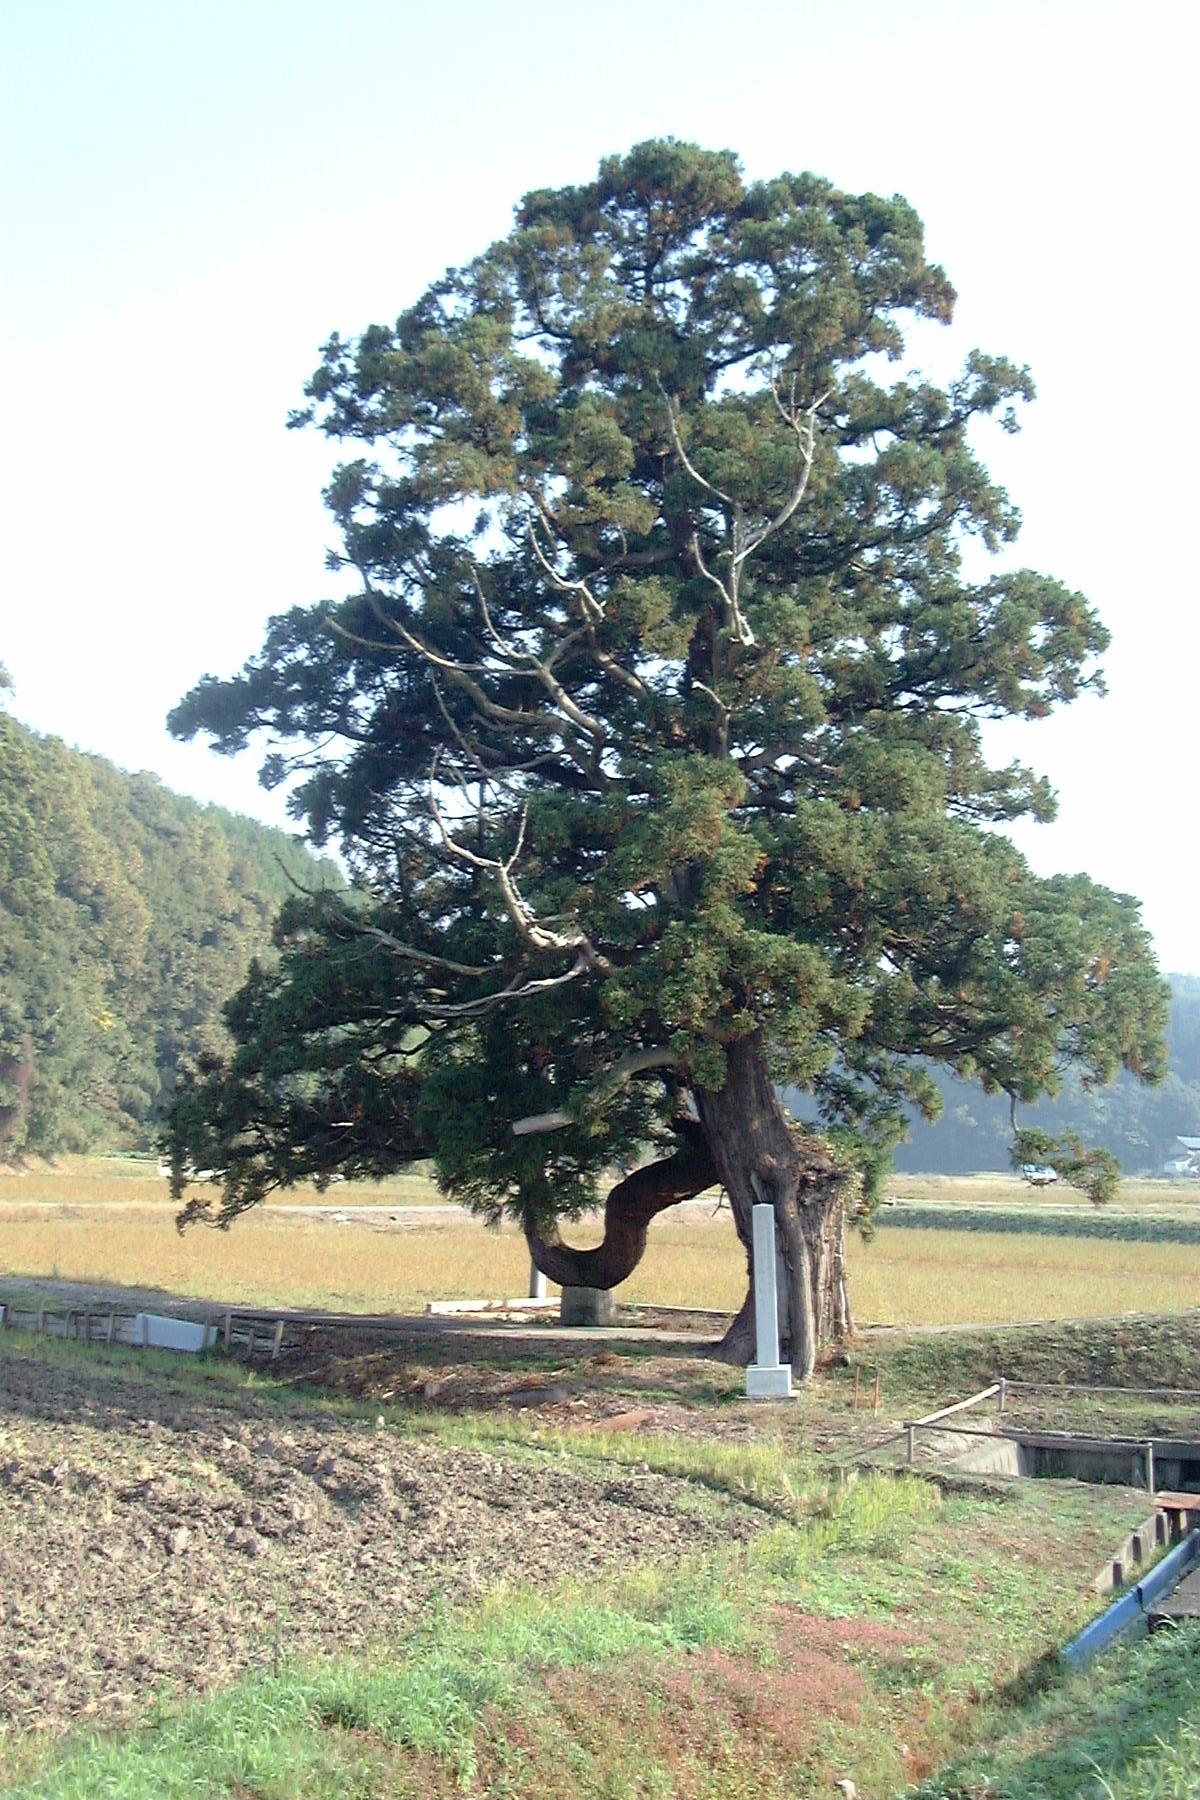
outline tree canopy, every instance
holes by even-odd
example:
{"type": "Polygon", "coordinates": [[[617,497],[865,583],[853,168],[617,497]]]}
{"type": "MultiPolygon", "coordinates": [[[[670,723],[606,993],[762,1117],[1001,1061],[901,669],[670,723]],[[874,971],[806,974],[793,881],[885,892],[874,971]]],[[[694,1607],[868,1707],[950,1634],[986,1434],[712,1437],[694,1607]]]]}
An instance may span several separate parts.
{"type": "Polygon", "coordinates": [[[975,447],[982,427],[1011,431],[1033,385],[1024,368],[978,352],[945,388],[900,368],[911,321],[950,319],[955,295],[903,199],[849,194],[810,174],[746,183],[735,156],[666,140],[608,159],[587,185],[526,195],[508,237],[437,282],[392,324],[328,342],[296,419],[349,449],[327,491],[351,592],[272,620],[262,652],[234,679],[205,678],[172,714],[172,728],[232,753],[268,731],[267,780],[294,779],[293,807],[316,841],[339,840],[358,882],[355,903],[293,903],[278,968],[254,975],[230,1013],[236,1052],[199,1072],[175,1106],[176,1149],[225,1170],[225,1220],[281,1182],[336,1166],[371,1171],[430,1154],[445,1189],[484,1209],[512,1208],[551,1275],[606,1285],[628,1269],[655,1210],[720,1179],[745,1240],[755,1199],[773,1202],[789,1281],[784,1327],[795,1368],[807,1373],[820,1334],[838,1321],[840,1225],[913,1107],[936,1106],[930,1063],[1030,1102],[1075,1065],[1090,1080],[1159,1074],[1164,998],[1135,902],[1079,875],[1040,881],[998,827],[1054,812],[1048,785],[1022,765],[989,766],[980,722],[1012,715],[1035,719],[1098,682],[1106,632],[1081,594],[1023,568],[968,572],[1013,541],[1020,521],[975,447]],[[586,1266],[560,1240],[558,1222],[598,1202],[605,1172],[657,1144],[664,1154],[609,1197],[606,1243],[586,1266]],[[791,1130],[775,1093],[786,1082],[808,1095],[816,1125],[791,1130]]]}

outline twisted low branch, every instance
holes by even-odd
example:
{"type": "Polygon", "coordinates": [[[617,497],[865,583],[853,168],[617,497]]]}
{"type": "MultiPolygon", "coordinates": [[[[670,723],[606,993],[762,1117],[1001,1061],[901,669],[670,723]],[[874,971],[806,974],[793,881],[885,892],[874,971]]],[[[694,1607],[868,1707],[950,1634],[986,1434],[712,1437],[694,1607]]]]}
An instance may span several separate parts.
{"type": "Polygon", "coordinates": [[[649,1224],[658,1213],[696,1195],[717,1183],[718,1175],[703,1132],[694,1121],[682,1119],[675,1126],[679,1146],[672,1156],[634,1171],[612,1189],[605,1204],[603,1243],[590,1250],[577,1250],[563,1242],[556,1225],[544,1236],[529,1217],[525,1222],[525,1234],[533,1263],[547,1278],[563,1286],[579,1286],[611,1289],[631,1275],[644,1253],[649,1224]]]}

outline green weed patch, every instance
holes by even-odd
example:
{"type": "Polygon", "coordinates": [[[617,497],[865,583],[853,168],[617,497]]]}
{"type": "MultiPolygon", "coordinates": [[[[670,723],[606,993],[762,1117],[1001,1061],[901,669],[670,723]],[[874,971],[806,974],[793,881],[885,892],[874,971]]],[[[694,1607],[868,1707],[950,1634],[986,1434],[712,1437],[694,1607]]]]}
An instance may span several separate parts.
{"type": "Polygon", "coordinates": [[[1200,1627],[1190,1626],[1116,1648],[1086,1670],[1057,1680],[1017,1711],[996,1710],[990,1745],[958,1759],[917,1791],[920,1800],[1067,1800],[1193,1800],[1200,1791],[1200,1627]]]}
{"type": "Polygon", "coordinates": [[[945,1397],[980,1389],[1002,1375],[1012,1380],[1126,1387],[1200,1389],[1200,1311],[1173,1314],[1129,1316],[1118,1320],[1079,1320],[1025,1327],[989,1327],[881,1338],[861,1352],[862,1360],[882,1366],[886,1391],[945,1397]]]}

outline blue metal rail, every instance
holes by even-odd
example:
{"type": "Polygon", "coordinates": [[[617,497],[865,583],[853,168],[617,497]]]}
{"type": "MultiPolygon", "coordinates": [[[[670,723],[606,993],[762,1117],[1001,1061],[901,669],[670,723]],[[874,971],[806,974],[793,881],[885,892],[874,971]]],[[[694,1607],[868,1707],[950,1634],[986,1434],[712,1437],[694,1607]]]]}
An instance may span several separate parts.
{"type": "Polygon", "coordinates": [[[1116,1638],[1133,1628],[1158,1601],[1173,1590],[1194,1565],[1200,1562],[1200,1529],[1192,1531],[1151,1569],[1147,1575],[1124,1594],[1062,1649],[1060,1655],[1069,1665],[1078,1666],[1103,1649],[1116,1638]]]}

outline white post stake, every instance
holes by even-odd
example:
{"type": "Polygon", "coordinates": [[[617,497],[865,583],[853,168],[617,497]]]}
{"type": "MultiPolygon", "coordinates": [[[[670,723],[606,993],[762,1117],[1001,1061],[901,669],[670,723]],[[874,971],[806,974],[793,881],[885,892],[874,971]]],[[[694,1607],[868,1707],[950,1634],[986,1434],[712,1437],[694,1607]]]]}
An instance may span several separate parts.
{"type": "Polygon", "coordinates": [[[755,1295],[756,1361],[746,1371],[746,1392],[748,1398],[771,1399],[789,1397],[793,1394],[790,1365],[780,1363],[779,1351],[778,1305],[774,1208],[769,1204],[755,1204],[752,1209],[752,1239],[755,1295]]]}
{"type": "Polygon", "coordinates": [[[539,1300],[545,1299],[547,1292],[547,1280],[543,1272],[531,1260],[531,1269],[529,1285],[529,1298],[539,1300]]]}

